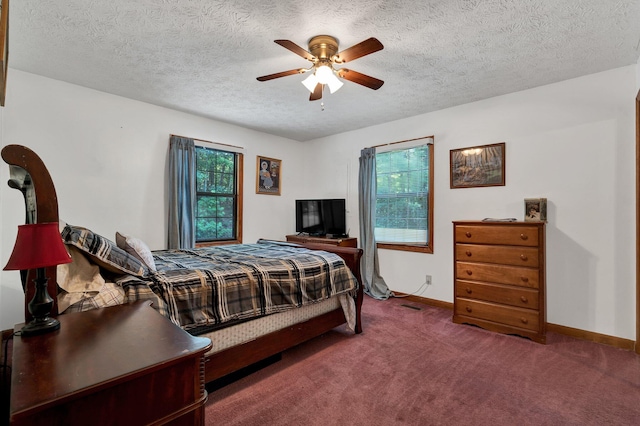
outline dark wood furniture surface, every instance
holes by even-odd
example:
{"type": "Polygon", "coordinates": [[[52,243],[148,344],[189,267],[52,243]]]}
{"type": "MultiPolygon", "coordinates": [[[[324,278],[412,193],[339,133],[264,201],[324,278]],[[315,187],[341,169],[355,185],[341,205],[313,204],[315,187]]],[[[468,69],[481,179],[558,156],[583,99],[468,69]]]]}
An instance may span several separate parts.
{"type": "MultiPolygon", "coordinates": [[[[11,425],[162,424],[204,425],[204,405],[208,396],[204,387],[204,354],[211,346],[211,340],[192,336],[170,322],[151,307],[148,301],[58,316],[61,323],[60,330],[42,335],[25,338],[14,336],[10,410],[11,425]]],[[[19,331],[24,324],[18,324],[14,330],[19,331]]]]}
{"type": "Polygon", "coordinates": [[[357,238],[355,237],[336,238],[318,237],[303,235],[292,234],[286,236],[286,240],[290,242],[302,243],[306,243],[325,244],[338,246],[343,247],[357,247],[357,238]]]}
{"type": "Polygon", "coordinates": [[[520,335],[541,343],[546,343],[546,320],[545,297],[546,276],[545,263],[545,222],[503,222],[457,221],[452,223],[454,228],[454,322],[472,324],[497,332],[520,335]]]}

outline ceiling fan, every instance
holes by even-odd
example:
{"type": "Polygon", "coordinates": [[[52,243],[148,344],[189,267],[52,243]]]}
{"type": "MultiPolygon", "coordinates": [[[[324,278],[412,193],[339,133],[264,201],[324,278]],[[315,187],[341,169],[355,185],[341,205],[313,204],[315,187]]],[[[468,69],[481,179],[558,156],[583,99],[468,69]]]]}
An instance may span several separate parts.
{"type": "Polygon", "coordinates": [[[369,38],[338,53],[338,42],[336,38],[326,35],[319,35],[310,39],[308,46],[308,51],[289,40],[275,40],[276,43],[314,64],[309,68],[300,68],[258,77],[257,81],[265,81],[296,74],[312,73],[302,82],[311,93],[309,100],[312,101],[321,99],[324,86],[328,86],[331,94],[341,88],[343,84],[338,77],[342,78],[375,90],[379,89],[384,83],[384,81],[346,68],[334,69],[334,65],[342,64],[359,58],[383,49],[383,45],[375,38],[369,38]]]}

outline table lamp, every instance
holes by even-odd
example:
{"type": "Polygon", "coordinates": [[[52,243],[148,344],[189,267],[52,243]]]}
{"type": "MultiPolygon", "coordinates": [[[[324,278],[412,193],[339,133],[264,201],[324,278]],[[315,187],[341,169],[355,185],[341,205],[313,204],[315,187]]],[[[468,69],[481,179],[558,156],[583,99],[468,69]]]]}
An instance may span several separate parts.
{"type": "Polygon", "coordinates": [[[21,331],[21,335],[25,337],[42,334],[59,329],[61,325],[57,319],[49,317],[53,304],[53,300],[47,290],[48,279],[45,275],[45,268],[72,262],[71,258],[64,247],[57,223],[39,223],[35,224],[19,225],[15,246],[7,264],[3,270],[27,270],[36,269],[37,273],[35,280],[35,293],[27,308],[33,317],[32,321],[25,325],[21,331]]]}

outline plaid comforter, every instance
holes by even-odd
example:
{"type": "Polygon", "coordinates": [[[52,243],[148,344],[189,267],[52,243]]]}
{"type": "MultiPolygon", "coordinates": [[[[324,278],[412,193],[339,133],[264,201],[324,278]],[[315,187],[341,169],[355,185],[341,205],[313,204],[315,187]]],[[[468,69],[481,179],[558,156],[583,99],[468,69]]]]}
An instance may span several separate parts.
{"type": "Polygon", "coordinates": [[[119,281],[125,291],[127,301],[142,300],[152,300],[156,309],[185,330],[271,314],[327,299],[338,294],[353,293],[358,287],[357,281],[341,258],[336,254],[271,242],[260,242],[255,244],[230,245],[184,250],[153,251],[157,272],[145,278],[129,276],[119,281]]]}

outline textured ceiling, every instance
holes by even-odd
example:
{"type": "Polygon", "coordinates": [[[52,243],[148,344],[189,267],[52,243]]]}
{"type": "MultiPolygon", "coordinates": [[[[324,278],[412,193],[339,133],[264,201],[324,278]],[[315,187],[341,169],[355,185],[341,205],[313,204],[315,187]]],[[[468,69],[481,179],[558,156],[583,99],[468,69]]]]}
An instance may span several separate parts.
{"type": "Polygon", "coordinates": [[[636,63],[639,57],[640,0],[323,0],[279,0],[267,2],[256,0],[22,0],[10,2],[10,67],[63,81],[301,141],[330,135],[636,63]],[[310,63],[272,41],[286,38],[306,49],[309,38],[319,34],[330,34],[340,41],[340,51],[369,37],[379,38],[385,49],[346,64],[348,68],[386,81],[377,92],[348,81],[336,94],[324,93],[324,112],[319,102],[309,102],[309,93],[300,82],[305,76],[295,75],[260,83],[255,77],[286,70],[309,67],[310,63]]]}

